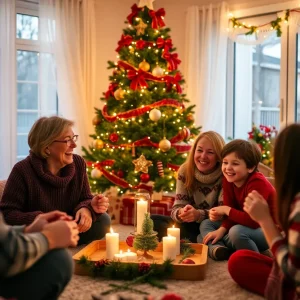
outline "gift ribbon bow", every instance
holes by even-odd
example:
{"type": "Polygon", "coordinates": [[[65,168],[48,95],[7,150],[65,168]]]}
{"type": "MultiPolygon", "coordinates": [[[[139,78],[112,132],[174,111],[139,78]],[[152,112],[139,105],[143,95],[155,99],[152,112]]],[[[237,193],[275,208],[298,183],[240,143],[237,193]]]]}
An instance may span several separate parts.
{"type": "Polygon", "coordinates": [[[139,8],[135,3],[134,6],[133,4],[131,8],[132,12],[131,11],[130,15],[127,16],[127,20],[128,20],[130,24],[133,24],[133,18],[137,16],[139,12],[139,10],[140,12],[142,8],[139,8]]]}
{"type": "Polygon", "coordinates": [[[182,61],[178,59],[178,54],[176,53],[171,54],[171,53],[164,51],[162,55],[162,56],[168,63],[168,70],[171,71],[176,70],[178,66],[181,62],[182,61]]]}
{"type": "Polygon", "coordinates": [[[173,76],[175,77],[169,76],[165,76],[165,77],[167,84],[167,91],[169,91],[171,90],[173,85],[177,86],[176,87],[176,89],[178,93],[182,93],[182,89],[179,83],[182,79],[182,78],[179,72],[178,72],[173,76]]]}
{"type": "Polygon", "coordinates": [[[167,52],[168,52],[168,50],[172,48],[173,44],[172,46],[172,39],[166,39],[166,40],[160,37],[158,37],[156,42],[159,49],[160,48],[164,48],[164,51],[167,52]]]}
{"type": "Polygon", "coordinates": [[[155,12],[154,10],[149,10],[149,14],[152,19],[152,27],[153,29],[157,29],[159,27],[164,27],[165,25],[164,21],[163,20],[164,15],[165,17],[165,12],[164,8],[161,8],[155,12]]]}
{"type": "Polygon", "coordinates": [[[131,45],[131,44],[133,40],[133,38],[129,35],[123,35],[123,33],[119,42],[118,43],[118,47],[114,50],[117,52],[119,52],[122,48],[122,47],[131,45]]]}

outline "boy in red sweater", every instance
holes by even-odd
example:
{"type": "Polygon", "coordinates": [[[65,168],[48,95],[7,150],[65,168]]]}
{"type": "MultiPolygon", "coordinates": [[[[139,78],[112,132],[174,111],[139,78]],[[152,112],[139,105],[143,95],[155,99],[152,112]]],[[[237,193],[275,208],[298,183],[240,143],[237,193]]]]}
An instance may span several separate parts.
{"type": "Polygon", "coordinates": [[[238,139],[232,141],[225,146],[221,154],[222,159],[223,185],[223,197],[224,205],[212,208],[209,213],[210,219],[204,220],[200,226],[200,232],[203,238],[203,243],[209,245],[209,253],[212,258],[216,260],[221,260],[228,259],[231,253],[236,250],[243,249],[251,250],[259,253],[269,249],[268,244],[258,223],[252,220],[250,216],[243,210],[244,201],[248,194],[254,190],[258,191],[266,200],[274,217],[275,188],[269,182],[264,175],[257,171],[257,167],[261,159],[261,154],[260,150],[256,144],[243,140],[238,139]]]}

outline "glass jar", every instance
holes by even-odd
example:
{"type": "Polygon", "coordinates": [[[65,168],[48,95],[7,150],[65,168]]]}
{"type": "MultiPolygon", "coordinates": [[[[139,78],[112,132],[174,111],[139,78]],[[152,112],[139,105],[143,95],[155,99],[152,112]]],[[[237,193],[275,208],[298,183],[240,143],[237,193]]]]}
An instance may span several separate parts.
{"type": "Polygon", "coordinates": [[[144,223],[145,215],[146,213],[150,213],[150,204],[151,198],[150,194],[147,190],[143,189],[138,189],[136,193],[135,192],[134,203],[134,225],[135,233],[138,233],[136,234],[142,233],[143,221],[144,223]]]}

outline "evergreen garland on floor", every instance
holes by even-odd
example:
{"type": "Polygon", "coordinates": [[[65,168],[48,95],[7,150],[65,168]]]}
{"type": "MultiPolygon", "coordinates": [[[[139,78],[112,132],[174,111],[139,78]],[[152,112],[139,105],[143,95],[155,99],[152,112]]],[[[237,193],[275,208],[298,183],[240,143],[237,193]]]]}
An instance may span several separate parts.
{"type": "Polygon", "coordinates": [[[162,289],[167,289],[167,286],[161,281],[170,277],[173,272],[174,268],[170,260],[165,260],[161,266],[155,263],[151,264],[142,262],[137,264],[138,263],[123,263],[119,261],[113,261],[106,259],[102,259],[96,262],[89,261],[87,256],[82,256],[78,262],[78,264],[82,266],[88,270],[90,274],[97,276],[104,277],[108,279],[117,280],[125,280],[129,281],[121,285],[113,284],[109,284],[110,289],[101,293],[103,295],[105,295],[123,290],[129,290],[136,293],[143,294],[148,294],[148,293],[132,287],[134,285],[140,284],[147,283],[155,287],[162,289]]]}

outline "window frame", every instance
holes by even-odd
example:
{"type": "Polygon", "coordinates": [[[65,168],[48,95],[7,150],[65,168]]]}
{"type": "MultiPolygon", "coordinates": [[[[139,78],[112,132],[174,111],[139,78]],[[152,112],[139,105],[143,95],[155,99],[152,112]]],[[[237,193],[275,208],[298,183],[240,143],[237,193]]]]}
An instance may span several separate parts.
{"type": "MultiPolygon", "coordinates": [[[[279,130],[286,126],[289,123],[295,122],[296,94],[295,79],[296,69],[296,46],[297,40],[291,35],[291,31],[288,26],[282,26],[281,47],[280,74],[280,93],[279,97],[280,101],[280,126],[279,130]]],[[[226,116],[227,121],[226,124],[226,133],[227,137],[236,138],[235,135],[235,84],[236,80],[235,75],[235,42],[229,40],[228,54],[227,59],[228,64],[227,67],[227,87],[226,91],[227,97],[226,103],[227,107],[226,116]],[[231,42],[233,45],[229,46],[231,42]]],[[[290,1],[281,3],[273,4],[241,10],[239,10],[232,12],[236,19],[249,18],[253,18],[268,14],[281,12],[287,9],[292,9],[299,6],[298,1],[290,1]]]]}

